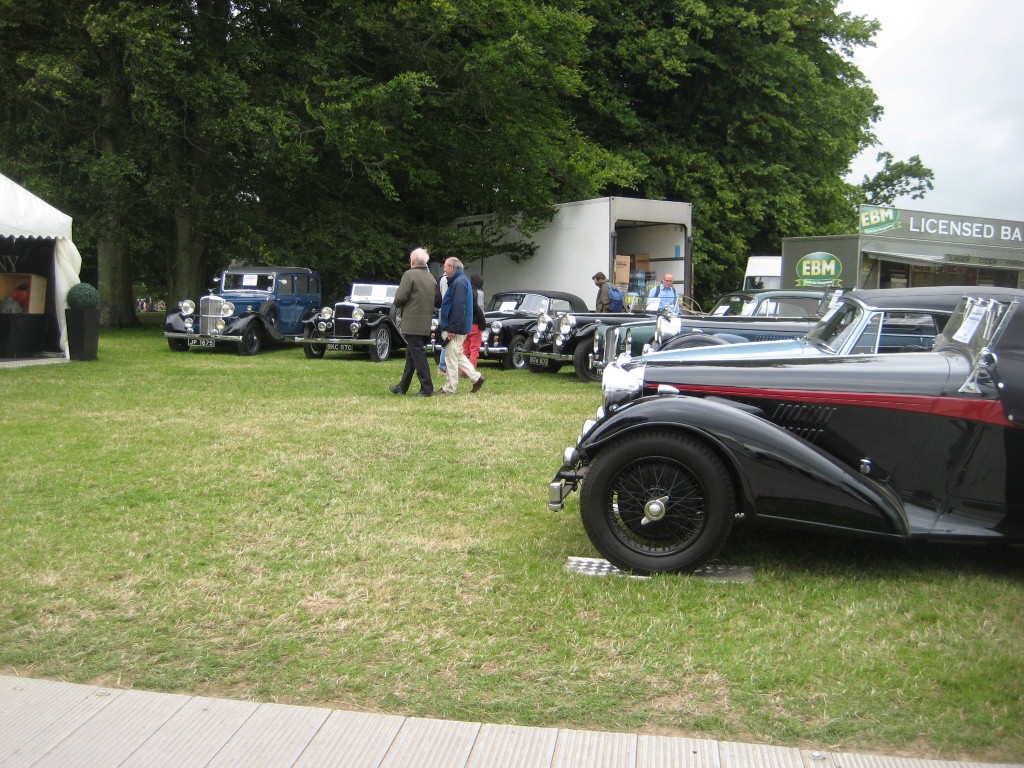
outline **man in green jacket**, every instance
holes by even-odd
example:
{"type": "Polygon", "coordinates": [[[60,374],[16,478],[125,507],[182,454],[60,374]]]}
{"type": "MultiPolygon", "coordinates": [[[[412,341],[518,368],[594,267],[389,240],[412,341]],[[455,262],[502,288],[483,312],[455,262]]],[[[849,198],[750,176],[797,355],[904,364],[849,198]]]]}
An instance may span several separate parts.
{"type": "Polygon", "coordinates": [[[395,394],[405,394],[411,384],[414,370],[420,383],[420,390],[414,397],[429,397],[433,395],[433,385],[430,368],[424,347],[430,335],[435,306],[435,296],[437,284],[428,269],[429,255],[425,248],[416,248],[410,253],[409,260],[410,267],[403,275],[394,299],[395,306],[401,310],[401,332],[406,342],[406,364],[401,381],[388,389],[395,394]]]}

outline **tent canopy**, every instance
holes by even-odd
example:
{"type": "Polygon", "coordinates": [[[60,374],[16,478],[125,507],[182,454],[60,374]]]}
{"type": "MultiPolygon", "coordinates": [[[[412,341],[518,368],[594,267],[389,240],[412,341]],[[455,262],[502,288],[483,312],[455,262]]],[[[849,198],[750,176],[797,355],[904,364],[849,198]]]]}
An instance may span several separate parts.
{"type": "MultiPolygon", "coordinates": [[[[43,239],[54,240],[52,264],[24,270],[36,272],[49,278],[47,312],[56,324],[53,346],[59,346],[67,356],[67,339],[64,312],[68,292],[72,286],[80,282],[81,256],[72,240],[72,218],[39,198],[4,175],[0,173],[0,237],[43,239]]],[[[16,263],[5,268],[0,264],[0,271],[18,271],[16,263]]],[[[34,260],[26,253],[23,257],[31,264],[34,260]]]]}
{"type": "Polygon", "coordinates": [[[0,236],[15,237],[71,238],[72,226],[72,219],[5,176],[0,173],[0,236]]]}

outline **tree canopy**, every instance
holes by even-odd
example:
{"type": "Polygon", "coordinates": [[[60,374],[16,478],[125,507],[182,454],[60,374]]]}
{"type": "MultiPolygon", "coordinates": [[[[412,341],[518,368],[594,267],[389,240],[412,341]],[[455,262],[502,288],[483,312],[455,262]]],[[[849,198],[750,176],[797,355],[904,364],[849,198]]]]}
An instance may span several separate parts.
{"type": "Polygon", "coordinates": [[[836,11],[836,0],[472,0],[201,0],[129,3],[118,0],[0,0],[1,151],[8,173],[75,216],[77,240],[87,260],[94,252],[107,325],[134,323],[132,285],[142,282],[174,300],[198,293],[214,270],[230,263],[295,263],[321,270],[327,293],[340,294],[351,280],[397,279],[410,248],[426,243],[438,257],[455,253],[470,261],[497,248],[492,232],[468,233],[447,226],[457,216],[486,213],[529,232],[549,220],[555,203],[613,194],[693,202],[697,288],[707,296],[732,285],[748,253],[779,250],[781,237],[849,231],[858,202],[878,202],[931,188],[931,173],[916,156],[904,163],[889,156],[881,173],[857,187],[842,180],[856,154],[876,143],[871,127],[881,114],[875,95],[851,59],[855,48],[871,44],[878,23],[836,11]]]}

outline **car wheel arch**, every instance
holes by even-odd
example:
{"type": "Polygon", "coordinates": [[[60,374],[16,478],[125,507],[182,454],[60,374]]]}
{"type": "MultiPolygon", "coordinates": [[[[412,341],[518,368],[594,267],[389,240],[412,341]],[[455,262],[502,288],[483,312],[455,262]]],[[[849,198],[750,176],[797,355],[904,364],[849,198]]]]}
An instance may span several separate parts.
{"type": "Polygon", "coordinates": [[[746,515],[752,513],[756,506],[753,492],[745,478],[739,459],[728,447],[720,437],[709,431],[693,425],[664,420],[637,424],[622,423],[618,428],[610,428],[585,443],[588,463],[592,463],[599,453],[624,439],[631,439],[645,435],[668,434],[681,439],[688,439],[706,446],[725,467],[731,481],[738,509],[746,515]]]}

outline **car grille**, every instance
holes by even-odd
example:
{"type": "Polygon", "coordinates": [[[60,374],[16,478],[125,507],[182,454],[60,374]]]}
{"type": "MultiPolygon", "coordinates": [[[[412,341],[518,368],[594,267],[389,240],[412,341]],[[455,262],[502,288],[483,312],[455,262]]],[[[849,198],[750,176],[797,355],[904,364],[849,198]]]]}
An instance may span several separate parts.
{"type": "Polygon", "coordinates": [[[217,322],[222,316],[221,311],[225,301],[222,297],[214,295],[208,295],[202,297],[199,304],[200,314],[200,333],[204,335],[209,335],[213,333],[217,322]]]}
{"type": "Polygon", "coordinates": [[[352,334],[351,330],[353,303],[338,302],[334,308],[334,335],[341,338],[351,338],[352,334]]]}

